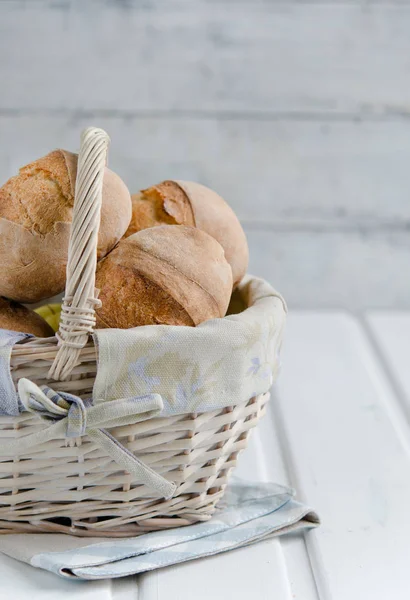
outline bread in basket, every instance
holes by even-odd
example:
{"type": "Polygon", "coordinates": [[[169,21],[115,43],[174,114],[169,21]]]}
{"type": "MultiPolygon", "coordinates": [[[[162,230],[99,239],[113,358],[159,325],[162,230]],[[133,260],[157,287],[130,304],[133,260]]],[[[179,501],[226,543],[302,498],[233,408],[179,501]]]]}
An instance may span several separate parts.
{"type": "Polygon", "coordinates": [[[132,536],[147,531],[190,524],[209,519],[224,492],[230,471],[236,465],[239,452],[246,447],[249,433],[264,413],[270,389],[278,370],[278,359],[286,313],[284,300],[263,280],[247,276],[235,291],[231,310],[225,318],[209,320],[195,327],[155,325],[126,330],[106,329],[94,331],[95,320],[94,309],[98,301],[95,285],[96,249],[101,199],[102,175],[109,138],[102,130],[91,128],[83,133],[79,162],[67,271],[67,284],[59,332],[56,338],[41,339],[14,332],[0,331],[0,533],[43,532],[61,532],[81,536],[132,536]]]}

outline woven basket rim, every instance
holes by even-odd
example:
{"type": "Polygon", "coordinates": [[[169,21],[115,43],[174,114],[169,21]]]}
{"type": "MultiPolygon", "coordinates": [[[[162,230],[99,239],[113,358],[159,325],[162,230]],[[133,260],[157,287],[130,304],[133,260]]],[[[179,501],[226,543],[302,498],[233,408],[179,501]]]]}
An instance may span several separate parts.
{"type": "MultiPolygon", "coordinates": [[[[235,295],[239,294],[240,297],[239,302],[245,302],[245,307],[237,312],[233,311],[222,317],[211,320],[224,321],[232,321],[232,316],[236,320],[248,317],[252,309],[257,308],[261,305],[263,301],[271,301],[271,307],[273,312],[277,307],[277,300],[282,306],[280,307],[286,314],[288,310],[286,302],[282,295],[275,289],[264,279],[248,273],[237,286],[233,293],[232,298],[235,299],[235,295]],[[249,293],[251,297],[251,301],[246,305],[246,298],[249,293]]],[[[54,346],[57,342],[57,338],[54,336],[47,338],[38,338],[34,336],[29,336],[25,339],[22,339],[13,346],[13,350],[31,343],[54,346]]],[[[158,327],[168,327],[183,328],[187,335],[188,335],[196,329],[191,327],[172,325],[144,325],[133,329],[140,329],[143,327],[145,331],[150,331],[153,333],[158,330],[158,327]]],[[[101,330],[95,329],[86,346],[95,345],[94,333],[101,330]]],[[[107,328],[102,331],[123,331],[116,328],[107,328]]],[[[210,321],[205,321],[196,327],[199,328],[210,321]]]]}

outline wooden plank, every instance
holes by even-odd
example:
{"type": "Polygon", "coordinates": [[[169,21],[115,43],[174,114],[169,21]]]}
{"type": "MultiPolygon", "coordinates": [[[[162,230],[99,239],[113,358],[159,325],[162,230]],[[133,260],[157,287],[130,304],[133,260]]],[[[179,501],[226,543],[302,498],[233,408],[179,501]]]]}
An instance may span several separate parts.
{"type": "Polygon", "coordinates": [[[377,345],[378,349],[386,364],[389,373],[395,383],[397,388],[397,392],[408,420],[410,420],[410,373],[409,366],[410,344],[410,314],[406,312],[391,311],[385,312],[371,312],[366,313],[366,320],[373,338],[377,345]]]}
{"type": "MultiPolygon", "coordinates": [[[[111,594],[111,581],[78,582],[62,579],[51,573],[37,569],[1,554],[0,555],[1,598],[13,598],[13,600],[55,600],[72,600],[73,596],[78,600],[120,600],[111,594]]],[[[130,596],[126,600],[137,600],[130,596]]]]}
{"type": "Polygon", "coordinates": [[[251,548],[244,548],[231,552],[187,563],[174,567],[170,567],[142,576],[139,585],[139,592],[142,600],[166,600],[173,598],[180,600],[190,600],[194,597],[198,600],[207,600],[211,597],[217,600],[224,600],[232,595],[239,600],[248,600],[253,597],[259,600],[270,600],[274,598],[280,598],[284,600],[293,600],[279,543],[272,547],[263,542],[251,548]]]}
{"type": "MultiPolygon", "coordinates": [[[[272,540],[246,548],[146,574],[139,581],[140,600],[167,600],[172,597],[181,600],[190,600],[194,596],[196,600],[207,600],[211,597],[218,600],[234,597],[239,600],[253,598],[260,600],[270,600],[274,598],[289,600],[298,597],[308,600],[318,600],[306,551],[302,536],[295,536],[292,540],[293,547],[291,556],[289,544],[283,551],[281,540],[272,540]]],[[[241,477],[253,480],[269,480],[286,482],[287,477],[281,454],[279,443],[271,413],[270,412],[253,434],[248,449],[242,454],[236,474],[241,477]]]]}
{"type": "Polygon", "coordinates": [[[259,231],[246,228],[250,247],[250,272],[267,279],[275,287],[282,292],[291,307],[304,308],[329,308],[342,307],[349,310],[363,310],[369,308],[385,308],[393,306],[410,309],[410,280],[402,275],[407,271],[409,262],[410,240],[407,232],[378,231],[365,233],[350,231],[341,232],[333,231],[297,231],[291,230],[259,231]]]}
{"type": "MultiPolygon", "coordinates": [[[[257,429],[253,432],[249,448],[242,454],[236,475],[245,479],[259,479],[263,481],[274,481],[288,486],[292,485],[285,453],[286,449],[286,441],[283,437],[280,425],[275,416],[274,404],[277,398],[273,395],[269,404],[266,417],[258,425],[257,429]]],[[[282,555],[292,599],[318,600],[317,588],[315,583],[303,534],[299,533],[284,537],[279,540],[264,543],[263,546],[280,544],[282,555]]],[[[273,561],[269,560],[270,564],[269,568],[273,569],[273,561]]],[[[258,598],[251,594],[250,598],[258,598]]],[[[269,600],[275,597],[270,595],[269,600]]]]}
{"type": "Polygon", "coordinates": [[[138,578],[137,576],[130,576],[111,580],[111,588],[112,598],[109,600],[141,600],[141,597],[139,589],[138,578]]]}
{"type": "Polygon", "coordinates": [[[2,87],[0,106],[4,109],[106,109],[114,111],[162,110],[171,111],[263,111],[351,113],[407,112],[410,100],[410,82],[407,58],[410,53],[410,9],[409,5],[385,4],[364,7],[361,3],[336,4],[279,2],[235,3],[201,3],[131,2],[1,2],[0,7],[0,64],[2,87]]]}
{"type": "Polygon", "coordinates": [[[408,167],[410,152],[410,122],[341,122],[247,121],[212,119],[126,118],[104,117],[92,113],[84,117],[44,116],[0,117],[0,182],[17,172],[19,167],[57,147],[78,150],[80,131],[91,123],[106,128],[112,138],[110,164],[124,179],[132,192],[167,178],[197,180],[218,190],[230,203],[243,221],[267,225],[324,228],[378,228],[403,229],[410,221],[410,205],[407,192],[410,187],[410,171],[408,167]]]}
{"type": "Polygon", "coordinates": [[[410,547],[410,523],[407,516],[410,499],[410,481],[408,477],[410,457],[410,428],[401,417],[396,399],[373,350],[357,321],[343,313],[294,313],[290,315],[283,360],[284,366],[280,384],[276,415],[285,441],[285,454],[293,482],[302,497],[319,511],[323,524],[318,530],[308,533],[306,537],[320,597],[337,600],[370,598],[384,600],[394,592],[394,598],[407,599],[410,585],[408,558],[410,547]]]}

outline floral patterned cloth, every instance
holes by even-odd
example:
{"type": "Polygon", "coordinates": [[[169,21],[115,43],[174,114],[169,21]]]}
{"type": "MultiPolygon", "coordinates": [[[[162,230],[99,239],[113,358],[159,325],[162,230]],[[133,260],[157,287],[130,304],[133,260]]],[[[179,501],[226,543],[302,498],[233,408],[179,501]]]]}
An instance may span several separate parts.
{"type": "Polygon", "coordinates": [[[155,393],[161,395],[164,405],[162,416],[196,411],[201,412],[245,402],[254,396],[267,392],[276,378],[279,365],[279,354],[286,314],[286,306],[282,297],[264,280],[248,276],[238,288],[235,300],[244,310],[221,319],[208,320],[194,328],[161,325],[140,327],[128,330],[104,329],[95,332],[95,339],[98,350],[98,370],[93,393],[94,403],[155,393]]]}

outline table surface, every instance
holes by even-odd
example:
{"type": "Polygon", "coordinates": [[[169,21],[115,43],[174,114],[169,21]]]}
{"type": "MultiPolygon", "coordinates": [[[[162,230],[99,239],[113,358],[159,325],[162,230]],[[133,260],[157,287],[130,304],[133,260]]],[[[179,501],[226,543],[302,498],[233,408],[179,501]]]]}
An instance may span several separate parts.
{"type": "Polygon", "coordinates": [[[112,581],[90,582],[65,581],[0,555],[0,575],[2,593],[15,599],[61,600],[75,596],[76,600],[190,600],[227,599],[324,600],[385,600],[393,595],[396,600],[409,597],[410,571],[408,564],[410,549],[410,479],[409,475],[410,439],[409,423],[410,411],[410,313],[372,312],[358,318],[344,312],[298,312],[289,315],[281,378],[267,415],[253,435],[248,449],[241,457],[237,473],[243,477],[287,483],[296,488],[299,498],[316,509],[322,518],[322,527],[311,532],[263,542],[248,548],[135,577],[112,581]]]}

